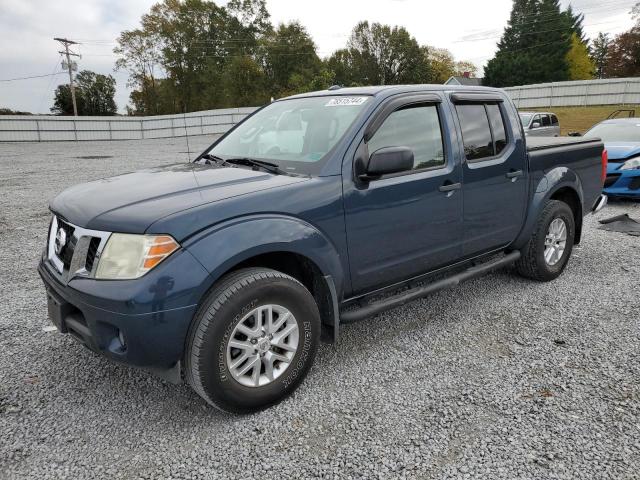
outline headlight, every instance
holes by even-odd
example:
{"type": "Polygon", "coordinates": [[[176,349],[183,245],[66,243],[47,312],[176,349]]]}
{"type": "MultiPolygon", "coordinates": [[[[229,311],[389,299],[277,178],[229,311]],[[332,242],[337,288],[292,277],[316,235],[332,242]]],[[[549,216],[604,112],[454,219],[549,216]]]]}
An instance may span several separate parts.
{"type": "Polygon", "coordinates": [[[622,167],[620,167],[620,170],[640,169],[640,158],[635,158],[637,159],[630,160],[624,163],[622,167]]]}
{"type": "Polygon", "coordinates": [[[178,243],[169,235],[141,235],[114,233],[110,237],[100,257],[96,274],[96,279],[134,279],[140,277],[157,265],[179,248],[178,243]]]}

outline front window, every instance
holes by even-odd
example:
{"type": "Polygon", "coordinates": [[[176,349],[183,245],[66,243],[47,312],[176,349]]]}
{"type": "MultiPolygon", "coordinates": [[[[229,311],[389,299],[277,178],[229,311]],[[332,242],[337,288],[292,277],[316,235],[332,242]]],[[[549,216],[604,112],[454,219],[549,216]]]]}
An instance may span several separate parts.
{"type": "Polygon", "coordinates": [[[322,96],[292,99],[274,102],[246,120],[213,147],[208,153],[227,160],[235,158],[250,158],[274,163],[287,172],[295,174],[313,175],[319,173],[330,153],[360,113],[369,98],[368,96],[322,96]]]}
{"type": "Polygon", "coordinates": [[[640,121],[637,123],[602,123],[594,127],[585,133],[585,137],[596,138],[600,138],[604,143],[625,142],[640,142],[640,121]]]}
{"type": "Polygon", "coordinates": [[[529,126],[531,119],[533,115],[528,113],[521,113],[519,114],[522,125],[525,127],[529,126]]]}
{"type": "Polygon", "coordinates": [[[370,155],[381,148],[397,146],[410,147],[414,154],[414,163],[413,170],[418,170],[443,166],[445,162],[444,149],[437,106],[433,105],[412,105],[395,111],[388,116],[367,145],[370,155]]]}

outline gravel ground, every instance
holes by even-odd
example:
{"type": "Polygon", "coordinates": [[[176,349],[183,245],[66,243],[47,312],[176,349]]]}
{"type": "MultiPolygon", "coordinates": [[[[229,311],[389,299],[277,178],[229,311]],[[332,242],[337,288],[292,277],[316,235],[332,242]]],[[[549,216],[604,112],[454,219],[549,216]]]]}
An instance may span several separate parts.
{"type": "MultiPolygon", "coordinates": [[[[47,200],[71,184],[151,165],[187,160],[184,138],[159,141],[31,144],[0,144],[0,478],[363,478],[640,479],[640,238],[597,230],[597,219],[627,212],[640,219],[640,203],[617,203],[587,220],[583,240],[563,277],[549,284],[533,283],[504,270],[343,329],[339,344],[322,346],[310,375],[296,394],[276,407],[247,417],[227,416],[211,408],[187,387],[170,385],[143,372],[113,364],[87,351],[67,336],[42,330],[48,326],[44,289],[34,267],[47,236],[47,200]]],[[[204,147],[211,139],[191,138],[191,151],[204,147]]]]}

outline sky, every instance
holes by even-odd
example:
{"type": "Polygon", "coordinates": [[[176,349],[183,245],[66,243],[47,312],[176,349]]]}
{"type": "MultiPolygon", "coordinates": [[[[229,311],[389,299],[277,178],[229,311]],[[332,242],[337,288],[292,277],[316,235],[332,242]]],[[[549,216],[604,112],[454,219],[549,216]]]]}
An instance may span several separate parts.
{"type": "MultiPolygon", "coordinates": [[[[403,26],[422,44],[449,49],[457,60],[471,60],[480,70],[493,55],[511,9],[512,0],[458,0],[448,1],[408,0],[266,0],[273,24],[298,20],[305,26],[317,45],[320,57],[327,57],[334,51],[344,46],[353,27],[361,20],[403,26]]],[[[74,50],[83,56],[78,61],[79,69],[89,69],[98,73],[115,75],[117,83],[116,103],[123,114],[129,98],[126,71],[114,72],[115,56],[112,51],[119,32],[139,27],[140,18],[157,0],[0,0],[0,80],[50,74],[61,71],[59,50],[61,46],[52,37],[64,37],[81,42],[74,50]]],[[[36,113],[48,113],[53,103],[53,93],[57,85],[68,82],[68,75],[60,74],[25,80],[0,81],[0,107],[36,113]]],[[[617,34],[629,29],[633,23],[629,12],[636,0],[561,0],[564,7],[571,3],[574,10],[585,14],[585,33],[591,38],[601,31],[617,34]]]]}

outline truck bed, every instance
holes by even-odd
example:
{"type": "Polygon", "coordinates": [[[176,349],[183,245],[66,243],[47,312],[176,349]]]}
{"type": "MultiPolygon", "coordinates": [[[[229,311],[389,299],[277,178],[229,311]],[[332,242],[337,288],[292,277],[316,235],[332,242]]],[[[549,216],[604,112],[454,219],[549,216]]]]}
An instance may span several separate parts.
{"type": "Polygon", "coordinates": [[[598,139],[579,137],[560,136],[562,137],[527,137],[526,142],[528,151],[533,151],[559,147],[566,146],[572,146],[590,143],[600,143],[602,142],[598,139]]]}

